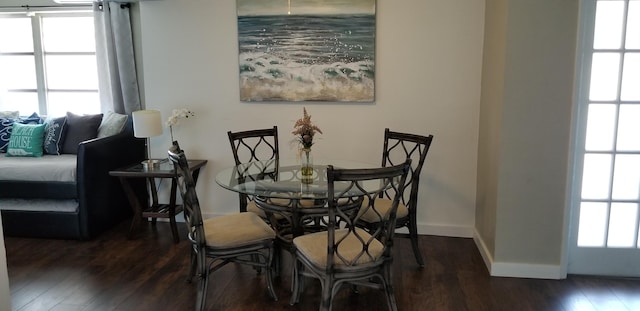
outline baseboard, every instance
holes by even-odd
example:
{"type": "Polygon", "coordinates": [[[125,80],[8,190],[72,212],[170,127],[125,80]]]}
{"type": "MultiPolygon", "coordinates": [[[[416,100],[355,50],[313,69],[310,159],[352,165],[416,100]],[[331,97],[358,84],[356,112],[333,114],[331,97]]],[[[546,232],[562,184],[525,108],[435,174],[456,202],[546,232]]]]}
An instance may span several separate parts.
{"type": "MultiPolygon", "coordinates": [[[[453,237],[472,238],[473,236],[474,228],[462,226],[443,225],[418,224],[418,235],[431,235],[438,236],[453,237]]],[[[408,228],[399,228],[396,232],[403,234],[408,233],[408,228]]]]}
{"type": "Polygon", "coordinates": [[[484,261],[491,276],[502,277],[532,278],[539,279],[566,279],[566,274],[565,270],[559,265],[530,264],[524,263],[495,262],[490,252],[481,238],[477,231],[474,230],[473,238],[484,261]]]}

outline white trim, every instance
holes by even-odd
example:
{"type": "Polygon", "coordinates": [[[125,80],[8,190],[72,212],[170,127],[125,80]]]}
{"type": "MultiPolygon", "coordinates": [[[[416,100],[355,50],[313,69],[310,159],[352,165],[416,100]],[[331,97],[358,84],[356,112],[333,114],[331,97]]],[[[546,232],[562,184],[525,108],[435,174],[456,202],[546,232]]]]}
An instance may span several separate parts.
{"type": "Polygon", "coordinates": [[[473,238],[480,253],[491,276],[502,277],[532,278],[539,279],[565,279],[567,275],[565,269],[562,264],[553,265],[549,264],[512,263],[510,262],[495,262],[489,250],[477,231],[474,231],[474,235],[473,238]]]}

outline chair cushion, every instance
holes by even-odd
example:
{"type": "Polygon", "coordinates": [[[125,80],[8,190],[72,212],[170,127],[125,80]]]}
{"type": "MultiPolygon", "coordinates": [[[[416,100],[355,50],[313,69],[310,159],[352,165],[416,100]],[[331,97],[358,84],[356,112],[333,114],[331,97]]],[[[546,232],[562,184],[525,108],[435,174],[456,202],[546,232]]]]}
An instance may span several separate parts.
{"type": "MultiPolygon", "coordinates": [[[[355,264],[365,264],[375,261],[382,256],[384,248],[383,244],[364,230],[357,227],[355,233],[351,232],[347,229],[340,229],[335,231],[335,237],[336,241],[346,236],[345,240],[341,241],[334,257],[334,262],[337,267],[343,267],[348,266],[338,257],[338,253],[343,258],[350,263],[355,260],[355,264]],[[364,241],[373,240],[369,245],[369,253],[362,253],[363,244],[360,239],[364,241]],[[361,256],[356,259],[359,254],[361,256]]],[[[326,267],[327,263],[328,235],[328,231],[323,231],[297,237],[292,241],[296,248],[301,254],[315,265],[319,267],[326,267]]]]}
{"type": "Polygon", "coordinates": [[[247,203],[247,211],[255,214],[262,218],[265,218],[266,220],[266,216],[265,212],[256,205],[255,201],[252,200],[247,203]]]}
{"type": "Polygon", "coordinates": [[[207,245],[212,248],[231,248],[244,246],[275,238],[275,233],[270,226],[263,221],[260,217],[253,213],[241,213],[221,216],[205,220],[204,225],[205,236],[207,245]]]}
{"type": "MultiPolygon", "coordinates": [[[[263,209],[259,208],[253,200],[248,202],[247,207],[247,212],[252,212],[262,218],[267,219],[266,215],[263,209]]],[[[283,206],[288,206],[291,202],[291,200],[287,199],[275,198],[271,198],[270,201],[273,204],[283,206]]],[[[313,200],[300,200],[299,203],[301,207],[309,207],[313,206],[313,200]]],[[[274,213],[274,217],[277,219],[285,218],[280,214],[274,213]]]]}
{"type": "MultiPolygon", "coordinates": [[[[388,212],[390,211],[392,204],[392,200],[384,198],[376,198],[374,206],[375,210],[386,220],[389,218],[388,212]]],[[[360,219],[363,221],[370,223],[376,223],[381,221],[380,216],[372,209],[368,207],[360,219]]],[[[408,209],[403,203],[399,203],[396,214],[396,218],[402,218],[408,216],[408,209]]],[[[367,207],[369,203],[368,198],[365,197],[362,204],[363,209],[367,207]]]]}

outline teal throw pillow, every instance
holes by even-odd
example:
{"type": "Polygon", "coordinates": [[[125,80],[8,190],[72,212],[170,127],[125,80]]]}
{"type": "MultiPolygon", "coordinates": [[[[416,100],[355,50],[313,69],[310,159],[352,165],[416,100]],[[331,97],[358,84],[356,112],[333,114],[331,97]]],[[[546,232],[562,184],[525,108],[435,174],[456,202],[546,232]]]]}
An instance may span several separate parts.
{"type": "Polygon", "coordinates": [[[17,122],[13,124],[12,131],[7,150],[7,157],[17,156],[40,157],[43,155],[43,142],[44,138],[45,124],[22,124],[17,122]]]}

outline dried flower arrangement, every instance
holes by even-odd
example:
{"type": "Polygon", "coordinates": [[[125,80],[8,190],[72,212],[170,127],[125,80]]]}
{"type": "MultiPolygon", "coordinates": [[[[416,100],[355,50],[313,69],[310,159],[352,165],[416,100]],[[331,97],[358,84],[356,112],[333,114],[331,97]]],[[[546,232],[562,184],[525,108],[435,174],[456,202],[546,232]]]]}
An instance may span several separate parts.
{"type": "Polygon", "coordinates": [[[295,135],[295,141],[299,143],[302,149],[310,149],[313,144],[314,144],[313,140],[316,133],[322,134],[321,129],[312,123],[311,119],[311,115],[307,114],[306,108],[303,108],[303,117],[297,120],[294,126],[294,131],[291,133],[295,135]]]}

